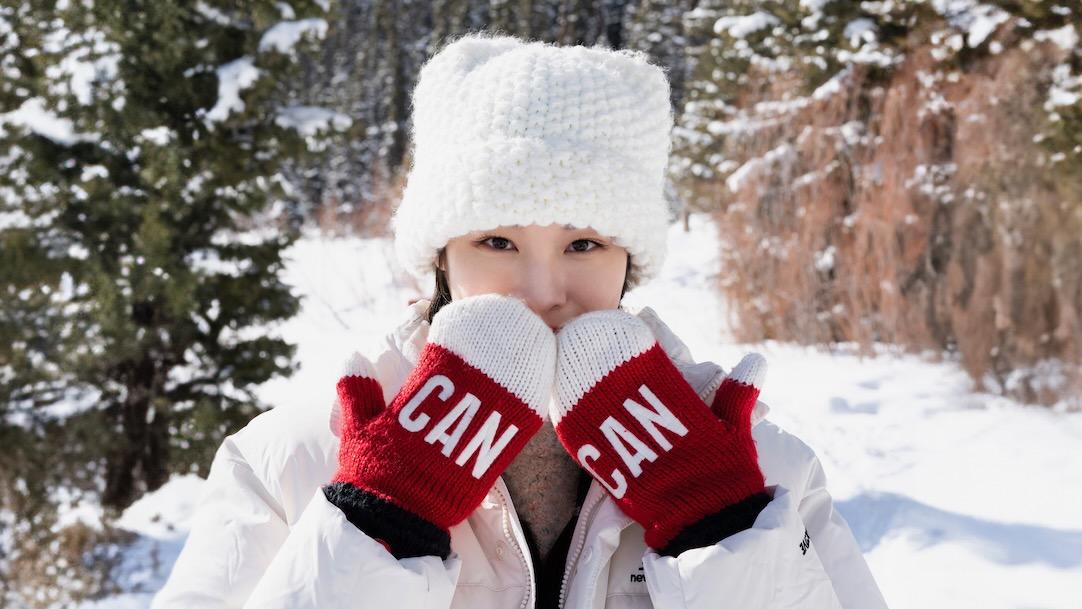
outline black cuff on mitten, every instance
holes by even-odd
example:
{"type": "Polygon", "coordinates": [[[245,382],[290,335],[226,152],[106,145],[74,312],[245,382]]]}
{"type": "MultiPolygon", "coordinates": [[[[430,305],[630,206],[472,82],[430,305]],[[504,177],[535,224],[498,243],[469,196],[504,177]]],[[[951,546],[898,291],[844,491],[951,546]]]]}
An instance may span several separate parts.
{"type": "Polygon", "coordinates": [[[714,514],[708,516],[684,528],[664,547],[656,551],[663,556],[676,556],[689,549],[712,545],[738,532],[751,528],[760,512],[772,499],[771,495],[764,491],[755,494],[714,514]]]}
{"type": "Polygon", "coordinates": [[[354,526],[372,538],[386,542],[396,559],[424,556],[436,556],[446,560],[450,554],[450,533],[416,515],[347,482],[335,482],[322,487],[323,492],[328,501],[337,506],[354,526]]]}

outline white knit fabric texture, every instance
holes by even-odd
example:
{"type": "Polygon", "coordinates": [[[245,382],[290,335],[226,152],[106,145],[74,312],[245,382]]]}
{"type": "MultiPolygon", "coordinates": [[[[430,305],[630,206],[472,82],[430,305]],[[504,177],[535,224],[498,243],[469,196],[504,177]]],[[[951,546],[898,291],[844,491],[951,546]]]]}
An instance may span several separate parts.
{"type": "Polygon", "coordinates": [[[427,340],[448,349],[482,372],[523,401],[541,417],[546,416],[552,388],[556,354],[556,340],[551,328],[520,299],[496,294],[486,294],[451,302],[440,309],[433,319],[427,340]]]}
{"type": "Polygon", "coordinates": [[[343,366],[340,375],[342,377],[350,375],[371,378],[375,378],[374,366],[364,355],[359,352],[354,352],[343,366]]]}
{"type": "Polygon", "coordinates": [[[619,366],[654,346],[657,342],[651,329],[644,321],[632,314],[618,310],[601,310],[581,315],[563,327],[557,335],[557,357],[554,400],[549,415],[554,425],[558,423],[590,389],[619,366]]]}
{"type": "Polygon", "coordinates": [[[401,203],[391,220],[399,262],[420,280],[430,276],[438,250],[456,236],[500,226],[560,223],[592,228],[628,250],[633,264],[632,282],[640,284],[657,274],[665,257],[668,208],[663,192],[673,124],[669,82],[662,68],[650,63],[643,52],[580,46],[564,47],[506,36],[473,33],[448,44],[422,66],[413,96],[413,161],[401,203]]]}
{"type": "Polygon", "coordinates": [[[761,354],[752,352],[745,355],[729,374],[727,378],[761,389],[764,383],[767,370],[767,363],[765,358],[761,354]]]}

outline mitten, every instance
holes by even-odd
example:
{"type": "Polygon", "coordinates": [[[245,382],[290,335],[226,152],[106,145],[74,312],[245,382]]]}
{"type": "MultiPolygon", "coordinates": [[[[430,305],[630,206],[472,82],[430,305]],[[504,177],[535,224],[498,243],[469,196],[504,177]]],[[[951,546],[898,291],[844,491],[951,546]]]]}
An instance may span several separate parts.
{"type": "Polygon", "coordinates": [[[688,548],[711,544],[750,525],[769,500],[751,432],[750,419],[766,364],[758,354],[748,355],[721,384],[710,407],[700,399],[656,340],[649,327],[639,318],[620,309],[590,312],[571,321],[558,332],[554,410],[550,413],[559,439],[572,457],[606,488],[622,511],[644,527],[646,544],[663,555],[676,555],[688,548]]]}
{"type": "Polygon", "coordinates": [[[382,544],[397,557],[434,555],[446,558],[450,552],[449,528],[465,519],[479,505],[498,477],[541,426],[551,390],[555,361],[555,338],[550,328],[519,299],[489,293],[452,302],[436,313],[417,363],[390,405],[384,408],[382,388],[374,376],[371,363],[357,354],[350,371],[338,381],[341,424],[338,470],[323,491],[330,501],[341,508],[352,523],[382,544]]]}

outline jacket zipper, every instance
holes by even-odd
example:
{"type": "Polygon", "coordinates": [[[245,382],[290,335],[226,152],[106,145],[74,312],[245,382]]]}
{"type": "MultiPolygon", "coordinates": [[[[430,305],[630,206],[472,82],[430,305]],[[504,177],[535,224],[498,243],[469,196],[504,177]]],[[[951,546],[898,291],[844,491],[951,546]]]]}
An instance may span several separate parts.
{"type": "Polygon", "coordinates": [[[604,493],[599,493],[588,505],[584,505],[580,511],[576,527],[576,531],[571,548],[573,549],[568,555],[568,559],[565,566],[565,571],[562,579],[558,605],[560,609],[564,609],[566,599],[567,585],[572,567],[577,561],[585,542],[585,535],[588,523],[593,510],[599,505],[604,498],[604,493]]]}
{"type": "Polygon", "coordinates": [[[527,573],[527,593],[520,605],[520,609],[527,609],[530,599],[536,597],[534,588],[533,571],[531,560],[524,555],[522,548],[525,540],[520,541],[514,531],[509,531],[508,526],[513,529],[513,525],[512,520],[517,519],[517,515],[514,511],[514,509],[509,497],[502,487],[502,480],[498,479],[499,481],[495,488],[510,513],[509,518],[505,521],[504,528],[505,537],[512,541],[527,573]]]}

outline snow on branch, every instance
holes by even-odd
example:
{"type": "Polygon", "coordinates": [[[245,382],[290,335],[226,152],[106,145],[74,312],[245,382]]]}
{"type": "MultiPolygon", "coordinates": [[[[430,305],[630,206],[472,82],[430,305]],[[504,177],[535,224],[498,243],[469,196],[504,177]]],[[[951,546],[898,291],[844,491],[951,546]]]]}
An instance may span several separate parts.
{"type": "Polygon", "coordinates": [[[318,18],[310,18],[297,21],[286,21],[278,23],[269,29],[263,34],[258,47],[260,52],[272,50],[285,54],[291,54],[294,46],[307,34],[311,33],[319,38],[324,38],[328,25],[324,19],[318,18]]]}

